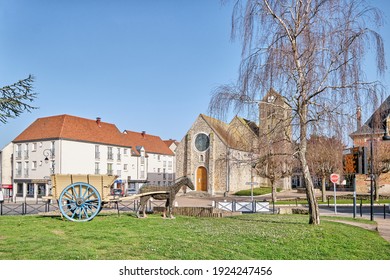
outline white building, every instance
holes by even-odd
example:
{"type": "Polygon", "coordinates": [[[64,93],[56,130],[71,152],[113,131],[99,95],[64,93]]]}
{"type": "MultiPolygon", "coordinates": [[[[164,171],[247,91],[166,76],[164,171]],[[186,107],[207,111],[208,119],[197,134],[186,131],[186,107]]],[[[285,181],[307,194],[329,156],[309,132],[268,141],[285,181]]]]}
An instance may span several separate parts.
{"type": "Polygon", "coordinates": [[[0,189],[2,190],[5,197],[9,197],[12,193],[13,186],[12,183],[12,161],[13,147],[12,143],[10,143],[4,147],[0,152],[0,189]]]}
{"type": "Polygon", "coordinates": [[[38,119],[13,140],[13,181],[14,195],[22,197],[37,197],[50,194],[50,174],[104,174],[117,175],[116,187],[124,190],[131,189],[135,191],[145,183],[150,182],[163,185],[169,185],[174,179],[174,169],[168,170],[169,162],[173,165],[174,155],[159,137],[142,133],[127,131],[121,133],[114,124],[102,122],[100,118],[93,120],[67,115],[60,115],[38,119]]]}

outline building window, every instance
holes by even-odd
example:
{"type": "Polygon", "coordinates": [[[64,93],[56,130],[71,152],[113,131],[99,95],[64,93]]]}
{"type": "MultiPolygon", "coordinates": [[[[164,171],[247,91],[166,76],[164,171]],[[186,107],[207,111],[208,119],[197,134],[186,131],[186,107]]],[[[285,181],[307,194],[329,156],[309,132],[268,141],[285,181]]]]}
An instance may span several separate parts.
{"type": "Polygon", "coordinates": [[[128,170],[128,164],[124,164],[124,169],[123,167],[124,171],[126,171],[128,170]]]}
{"type": "Polygon", "coordinates": [[[40,196],[41,197],[45,195],[46,191],[46,188],[44,184],[39,184],[38,187],[37,191],[39,192],[37,193],[39,197],[40,196]]]}
{"type": "Polygon", "coordinates": [[[195,145],[196,149],[200,152],[206,151],[209,147],[210,143],[209,136],[203,133],[200,133],[196,136],[195,141],[195,145]]]}
{"type": "Polygon", "coordinates": [[[26,179],[29,175],[29,163],[27,160],[24,165],[24,177],[26,177],[26,179]]]}
{"type": "Polygon", "coordinates": [[[168,170],[172,170],[172,162],[170,161],[168,161],[168,170]]]}
{"type": "Polygon", "coordinates": [[[29,158],[29,148],[28,144],[25,144],[24,154],[24,158],[27,159],[29,158]]]}
{"type": "Polygon", "coordinates": [[[35,170],[37,167],[37,161],[32,161],[32,170],[35,170]]]}
{"type": "Polygon", "coordinates": [[[22,175],[22,164],[21,162],[17,162],[16,165],[16,175],[17,177],[21,177],[22,175]]]}
{"type": "Polygon", "coordinates": [[[34,195],[34,184],[30,183],[28,183],[27,186],[27,196],[29,197],[33,197],[34,195]]]}
{"type": "Polygon", "coordinates": [[[21,159],[22,155],[21,144],[18,144],[16,147],[16,157],[17,159],[21,159]]]}
{"type": "Polygon", "coordinates": [[[36,151],[37,149],[37,143],[33,143],[32,146],[32,151],[36,151]]]}
{"type": "Polygon", "coordinates": [[[121,161],[121,150],[119,147],[117,150],[117,160],[120,161],[121,161]]]}
{"type": "Polygon", "coordinates": [[[112,147],[108,147],[107,159],[109,160],[113,160],[113,154],[112,147]]]}
{"type": "Polygon", "coordinates": [[[17,194],[18,194],[22,195],[23,193],[23,183],[18,183],[17,186],[17,194]]]}
{"type": "Polygon", "coordinates": [[[143,165],[145,162],[145,157],[143,156],[141,156],[141,164],[143,165]]]}
{"type": "Polygon", "coordinates": [[[95,174],[98,175],[100,174],[100,166],[99,162],[95,162],[95,174]]]}
{"type": "Polygon", "coordinates": [[[124,155],[128,155],[128,149],[126,148],[124,148],[124,152],[123,153],[124,155]]]}
{"type": "Polygon", "coordinates": [[[100,149],[99,145],[95,145],[95,159],[100,159],[100,149]]]}
{"type": "Polygon", "coordinates": [[[109,175],[113,175],[113,164],[112,163],[108,163],[107,166],[107,174],[109,175]]]}

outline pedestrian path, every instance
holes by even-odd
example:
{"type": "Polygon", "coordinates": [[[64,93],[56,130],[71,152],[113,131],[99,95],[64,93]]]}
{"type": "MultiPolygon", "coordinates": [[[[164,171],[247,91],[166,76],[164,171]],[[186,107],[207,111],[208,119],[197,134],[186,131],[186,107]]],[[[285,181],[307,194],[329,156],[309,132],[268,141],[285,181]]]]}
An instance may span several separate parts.
{"type": "Polygon", "coordinates": [[[386,219],[382,219],[377,219],[376,221],[378,225],[378,229],[379,233],[383,238],[389,242],[390,242],[390,218],[386,219]]]}
{"type": "MultiPolygon", "coordinates": [[[[348,224],[360,227],[368,230],[377,231],[384,239],[390,243],[390,218],[385,219],[383,218],[377,218],[377,217],[373,220],[376,222],[376,226],[375,224],[370,224],[364,223],[357,221],[343,220],[339,220],[327,219],[325,216],[321,219],[326,220],[348,224]]],[[[336,215],[339,217],[349,217],[351,216],[343,215],[336,215]]],[[[335,215],[329,215],[327,212],[326,216],[337,216],[335,215]]]]}

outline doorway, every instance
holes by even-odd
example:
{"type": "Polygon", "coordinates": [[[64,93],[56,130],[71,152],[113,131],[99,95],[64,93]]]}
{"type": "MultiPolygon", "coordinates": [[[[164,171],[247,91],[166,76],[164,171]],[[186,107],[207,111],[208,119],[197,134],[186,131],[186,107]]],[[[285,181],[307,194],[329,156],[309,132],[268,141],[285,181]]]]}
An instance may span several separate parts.
{"type": "Polygon", "coordinates": [[[196,175],[196,191],[206,191],[207,193],[207,170],[206,168],[201,166],[202,167],[198,167],[196,175]]]}

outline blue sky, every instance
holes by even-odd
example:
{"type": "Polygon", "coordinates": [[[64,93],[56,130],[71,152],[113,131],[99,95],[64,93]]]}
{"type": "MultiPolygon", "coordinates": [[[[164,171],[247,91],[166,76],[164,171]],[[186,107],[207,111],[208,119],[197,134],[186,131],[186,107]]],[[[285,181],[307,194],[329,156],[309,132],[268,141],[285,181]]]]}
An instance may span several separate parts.
{"type": "MultiPolygon", "coordinates": [[[[116,124],[120,130],[144,131],[164,138],[181,140],[199,114],[206,113],[212,90],[220,85],[236,81],[241,52],[239,43],[230,41],[230,27],[232,3],[224,5],[218,0],[151,0],[147,1],[115,0],[0,0],[0,86],[10,84],[31,74],[36,77],[35,90],[39,95],[34,105],[40,109],[11,120],[6,124],[0,124],[0,149],[12,140],[37,118],[54,115],[67,114],[93,119],[100,116],[103,121],[116,124]]],[[[380,7],[384,12],[386,23],[380,32],[385,40],[388,64],[390,64],[390,36],[389,32],[390,16],[389,1],[374,0],[373,4],[380,7]]]]}

